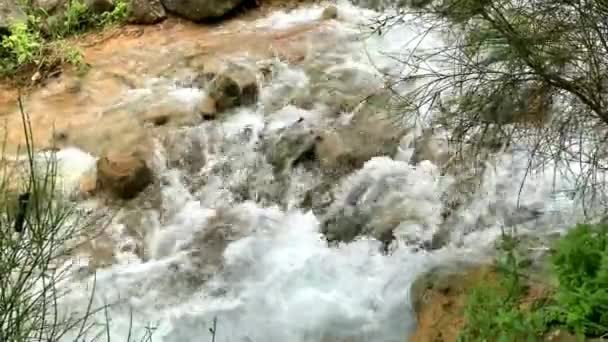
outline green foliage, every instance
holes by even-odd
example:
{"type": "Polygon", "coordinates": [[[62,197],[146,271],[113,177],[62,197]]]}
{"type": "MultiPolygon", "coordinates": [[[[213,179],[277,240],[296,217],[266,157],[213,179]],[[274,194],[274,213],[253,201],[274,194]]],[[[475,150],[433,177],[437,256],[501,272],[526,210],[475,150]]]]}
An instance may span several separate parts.
{"type": "Polygon", "coordinates": [[[489,284],[483,284],[472,289],[465,306],[464,313],[467,324],[459,336],[459,341],[463,342],[476,341],[498,341],[502,342],[521,341],[540,341],[547,327],[547,323],[543,308],[537,307],[525,311],[520,309],[520,303],[526,292],[526,287],[522,280],[520,273],[522,267],[517,254],[517,242],[511,235],[503,234],[498,246],[500,254],[496,261],[498,280],[489,284]]]}
{"type": "Polygon", "coordinates": [[[80,0],[70,0],[64,12],[52,16],[38,8],[25,6],[28,16],[28,23],[17,23],[11,27],[11,34],[2,38],[0,45],[0,75],[11,75],[17,72],[24,66],[33,66],[38,70],[51,68],[56,65],[63,63],[68,63],[82,68],[82,53],[76,48],[66,43],[64,39],[88,31],[106,27],[126,21],[129,10],[127,0],[116,0],[113,10],[99,14],[93,12],[80,0]]]}
{"type": "Polygon", "coordinates": [[[103,26],[108,26],[123,22],[127,20],[129,13],[129,5],[127,0],[116,0],[114,9],[110,12],[103,13],[101,16],[101,22],[103,26]]]}
{"type": "Polygon", "coordinates": [[[464,312],[467,324],[460,336],[460,341],[540,341],[545,332],[554,327],[561,327],[575,333],[579,338],[603,336],[608,334],[608,225],[597,225],[579,224],[556,242],[555,251],[550,259],[552,267],[550,277],[555,277],[558,283],[550,298],[544,298],[541,302],[533,303],[533,307],[524,310],[520,308],[521,300],[526,293],[526,284],[522,275],[526,273],[517,254],[517,241],[508,235],[503,236],[500,245],[500,256],[497,260],[498,280],[490,284],[482,284],[472,289],[468,297],[464,312]]]}
{"type": "Polygon", "coordinates": [[[554,269],[559,281],[559,286],[555,299],[557,306],[557,319],[562,323],[574,331],[593,336],[600,336],[608,333],[608,225],[602,225],[594,226],[582,224],[576,227],[558,242],[553,260],[554,269]]]}
{"type": "Polygon", "coordinates": [[[540,341],[539,337],[545,329],[544,319],[540,311],[525,312],[518,309],[518,297],[509,296],[508,291],[501,286],[484,285],[473,289],[468,298],[465,313],[467,324],[459,337],[459,341],[463,342],[474,341],[485,341],[489,342],[500,341],[510,342],[515,341],[540,341]]]}
{"type": "Polygon", "coordinates": [[[5,37],[0,43],[0,54],[2,58],[0,61],[0,71],[3,73],[7,73],[14,70],[20,65],[34,62],[41,54],[43,43],[39,33],[30,29],[25,23],[16,23],[10,28],[11,34],[5,37]]]}
{"type": "Polygon", "coordinates": [[[64,38],[92,30],[109,26],[123,22],[127,19],[128,13],[128,5],[127,0],[120,0],[116,1],[113,10],[99,14],[93,12],[80,0],[70,0],[65,13],[61,16],[49,16],[42,13],[40,15],[44,20],[49,21],[49,34],[55,38],[64,38]]]}

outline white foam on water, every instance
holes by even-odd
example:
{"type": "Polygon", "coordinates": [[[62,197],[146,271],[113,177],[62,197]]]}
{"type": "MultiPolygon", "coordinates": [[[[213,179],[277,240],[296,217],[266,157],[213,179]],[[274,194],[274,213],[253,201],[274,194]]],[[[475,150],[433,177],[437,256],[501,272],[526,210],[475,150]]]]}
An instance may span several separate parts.
{"type": "MultiPolygon", "coordinates": [[[[55,173],[55,182],[56,189],[63,195],[68,197],[74,194],[79,188],[80,181],[84,175],[95,173],[97,158],[86,152],[75,147],[66,147],[56,151],[47,151],[41,152],[35,155],[35,164],[39,174],[45,174],[50,171],[55,173]]],[[[27,160],[27,156],[21,156],[17,158],[23,162],[27,160]]]]}
{"type": "Polygon", "coordinates": [[[298,8],[290,11],[282,10],[275,11],[266,17],[255,22],[255,26],[259,28],[276,29],[285,29],[304,24],[310,23],[321,19],[321,15],[323,11],[324,7],[317,5],[304,8],[298,8]]]}

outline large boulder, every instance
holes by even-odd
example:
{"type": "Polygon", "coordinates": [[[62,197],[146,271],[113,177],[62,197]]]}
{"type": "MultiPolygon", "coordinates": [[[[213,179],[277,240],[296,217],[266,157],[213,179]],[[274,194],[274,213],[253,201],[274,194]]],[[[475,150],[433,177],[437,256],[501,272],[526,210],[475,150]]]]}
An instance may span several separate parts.
{"type": "Polygon", "coordinates": [[[84,0],[84,3],[87,8],[92,12],[98,14],[111,11],[114,9],[114,5],[115,5],[113,0],[84,0]]]}
{"type": "Polygon", "coordinates": [[[244,2],[244,0],[161,0],[167,10],[192,21],[201,21],[220,18],[232,11],[244,2]]]}
{"type": "Polygon", "coordinates": [[[162,4],[160,0],[131,0],[129,18],[129,22],[136,24],[154,24],[166,19],[167,15],[165,9],[162,4]]]}
{"type": "Polygon", "coordinates": [[[6,34],[10,34],[10,26],[15,23],[23,22],[27,22],[27,16],[23,11],[18,4],[18,1],[14,0],[0,0],[0,36],[6,34]]]}
{"type": "Polygon", "coordinates": [[[143,157],[136,153],[110,152],[99,158],[97,165],[97,182],[100,189],[108,192],[121,199],[132,199],[153,182],[153,174],[143,157]]]}
{"type": "Polygon", "coordinates": [[[53,14],[59,9],[63,7],[67,4],[68,0],[33,0],[32,2],[32,6],[41,10],[48,14],[53,14]]]}
{"type": "Polygon", "coordinates": [[[360,168],[371,158],[379,156],[392,156],[396,154],[400,139],[406,133],[407,129],[399,124],[387,119],[380,117],[361,115],[347,125],[319,132],[315,149],[315,153],[324,172],[339,175],[349,173],[360,168]]]}

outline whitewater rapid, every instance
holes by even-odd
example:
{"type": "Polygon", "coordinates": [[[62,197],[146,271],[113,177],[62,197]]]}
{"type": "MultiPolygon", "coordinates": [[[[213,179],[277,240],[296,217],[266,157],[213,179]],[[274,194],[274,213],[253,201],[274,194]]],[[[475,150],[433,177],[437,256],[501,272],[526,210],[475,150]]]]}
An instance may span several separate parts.
{"type": "MultiPolygon", "coordinates": [[[[170,342],[211,341],[210,329],[217,317],[216,342],[404,341],[416,324],[410,305],[409,287],[419,274],[435,265],[454,260],[474,261],[486,258],[505,218],[520,205],[537,208],[545,215],[521,227],[538,235],[562,229],[577,221],[578,209],[569,198],[554,199],[555,179],[549,174],[529,175],[524,188],[520,188],[525,169],[525,154],[506,153],[486,175],[471,204],[459,216],[460,220],[452,229],[451,244],[434,251],[426,251],[407,244],[414,238],[429,239],[441,222],[442,194],[453,180],[440,176],[436,166],[427,161],[415,167],[408,163],[412,148],[403,142],[398,157],[384,156],[374,158],[353,174],[342,179],[337,202],[361,183],[389,184],[390,191],[378,190],[390,205],[397,201],[401,209],[410,211],[412,219],[403,221],[396,231],[397,240],[390,254],[382,254],[380,242],[373,239],[362,239],[330,248],[320,233],[320,219],[311,212],[295,208],[291,199],[299,196],[303,185],[315,183],[315,174],[297,169],[291,175],[284,206],[255,200],[242,201],[229,189],[243,183],[262,194],[273,180],[256,147],[261,136],[288,126],[300,118],[323,126],[325,120],[318,107],[305,110],[280,101],[285,94],[309,87],[308,78],[304,70],[275,60],[276,73],[271,83],[264,87],[258,105],[239,109],[227,119],[177,131],[186,139],[198,139],[202,148],[190,153],[203,153],[206,159],[204,167],[194,172],[164,166],[169,153],[159,145],[156,157],[156,169],[162,181],[163,212],[144,211],[146,236],[143,243],[150,257],[143,261],[133,253],[131,237],[126,238],[124,225],[114,222],[110,229],[114,237],[116,264],[96,271],[96,276],[76,276],[60,286],[69,291],[61,303],[62,314],[77,314],[85,309],[95,280],[94,306],[108,305],[109,329],[114,341],[125,341],[132,316],[135,341],[150,327],[154,328],[153,341],[170,342]],[[223,251],[221,268],[192,248],[198,234],[205,231],[218,214],[231,218],[238,236],[223,251]],[[477,231],[469,231],[480,216],[486,216],[487,227],[477,231]],[[247,170],[254,170],[257,183],[249,181],[247,170]],[[490,213],[491,206],[504,209],[490,213]]],[[[340,38],[335,50],[315,51],[310,60],[338,58],[340,63],[326,68],[328,72],[353,69],[369,76],[359,82],[384,82],[378,70],[395,75],[407,71],[387,53],[399,53],[405,44],[417,44],[421,49],[439,46],[439,38],[430,35],[421,43],[406,38],[416,36],[416,27],[403,25],[381,36],[361,33],[378,13],[345,2],[338,2],[339,18],[327,29],[340,38]]],[[[250,25],[270,30],[310,22],[319,18],[323,6],[312,6],[287,12],[276,11],[250,25]]],[[[200,91],[176,87],[170,82],[156,82],[153,88],[128,93],[132,101],[142,94],[164,94],[189,106],[201,98],[200,91]]],[[[94,165],[90,155],[77,153],[72,149],[58,156],[67,165],[79,165],[67,171],[67,190],[75,188],[74,175],[94,165]]],[[[107,318],[101,311],[93,318],[102,324],[107,318]]]]}

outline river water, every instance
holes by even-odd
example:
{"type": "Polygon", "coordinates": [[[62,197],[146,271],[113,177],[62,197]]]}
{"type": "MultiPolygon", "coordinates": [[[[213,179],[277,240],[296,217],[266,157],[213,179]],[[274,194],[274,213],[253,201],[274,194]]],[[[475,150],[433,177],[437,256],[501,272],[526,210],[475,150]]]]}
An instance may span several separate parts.
{"type": "MultiPolygon", "coordinates": [[[[329,246],[320,232],[321,217],[297,205],[307,189],[319,184],[318,170],[294,166],[281,186],[285,191],[274,192],[273,187],[278,181],[259,146],[262,140],[279,134],[302,118],[313,127],[339,125],[339,120],[348,120],[348,112],[337,118],[326,109],[332,97],[317,94],[310,70],[321,70],[330,75],[352,75],[341,80],[344,94],[382,85],[384,81],[378,70],[395,75],[408,71],[386,53],[397,54],[416,44],[420,50],[441,47],[440,35],[428,35],[421,43],[414,39],[424,28],[417,24],[407,22],[380,36],[363,32],[380,13],[344,2],[338,4],[339,18],[325,26],[323,34],[308,42],[308,56],[296,66],[277,59],[267,60],[272,66],[272,80],[263,86],[258,104],[236,110],[226,118],[171,132],[183,140],[183,148],[178,152],[157,146],[155,171],[161,180],[162,209],[140,209],[145,237],[126,236],[126,225],[117,220],[110,227],[115,259],[114,265],[97,269],[96,277],[80,275],[75,264],[73,277],[60,286],[69,291],[60,304],[62,314],[77,314],[85,310],[95,281],[94,307],[108,304],[109,329],[113,341],[125,341],[131,324],[135,341],[152,326],[154,341],[174,342],[211,341],[210,329],[217,318],[215,342],[404,341],[416,324],[410,305],[409,287],[419,274],[432,266],[457,260],[478,261],[486,259],[500,228],[520,205],[544,213],[539,218],[521,225],[520,230],[541,236],[576,223],[579,211],[573,200],[554,196],[554,189],[569,186],[567,178],[555,178],[552,172],[528,176],[523,190],[520,185],[525,173],[527,152],[506,152],[485,173],[481,187],[471,196],[473,200],[460,212],[446,247],[428,251],[411,241],[429,239],[442,222],[443,197],[453,179],[440,176],[436,166],[427,161],[414,166],[408,162],[413,151],[405,138],[396,154],[376,157],[333,184],[337,195],[331,208],[338,211],[349,205],[344,198],[363,185],[382,199],[368,211],[371,216],[407,210],[408,218],[401,221],[389,253],[384,253],[378,240],[363,237],[349,243],[329,246]],[[220,246],[206,242],[199,237],[221,225],[225,228],[220,246]],[[204,165],[193,168],[165,162],[177,158],[204,157],[204,165]],[[314,105],[301,108],[288,99],[305,96],[314,105]],[[146,258],[134,252],[136,243],[146,250],[146,258]],[[247,189],[248,197],[241,196],[236,189],[247,189]],[[476,224],[483,217],[483,228],[476,224]]],[[[170,77],[150,79],[147,84],[125,92],[120,104],[143,105],[161,97],[187,106],[194,106],[202,91],[179,85],[170,77]]],[[[247,24],[270,31],[313,22],[320,16],[323,6],[302,7],[290,12],[276,11],[247,24]]],[[[70,149],[59,156],[74,173],[91,166],[91,156],[70,149]]],[[[93,320],[104,323],[107,316],[101,311],[93,320]]]]}

